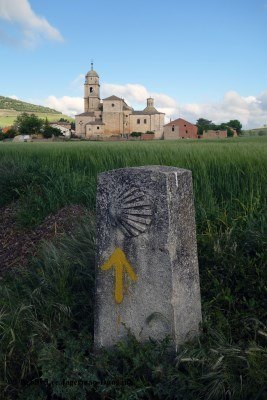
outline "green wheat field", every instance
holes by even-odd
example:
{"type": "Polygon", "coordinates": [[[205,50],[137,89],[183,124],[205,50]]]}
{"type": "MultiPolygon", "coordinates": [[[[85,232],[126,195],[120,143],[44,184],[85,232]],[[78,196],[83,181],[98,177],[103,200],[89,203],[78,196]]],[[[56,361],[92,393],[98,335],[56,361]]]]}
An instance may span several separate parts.
{"type": "Polygon", "coordinates": [[[66,399],[200,399],[263,400],[267,398],[267,382],[266,269],[267,225],[266,216],[267,137],[220,140],[200,140],[104,143],[86,142],[42,143],[0,143],[0,208],[14,202],[17,207],[16,221],[21,232],[40,224],[46,216],[69,204],[81,204],[88,210],[88,217],[83,219],[72,236],[65,236],[58,242],[47,242],[40,245],[39,255],[33,259],[26,270],[5,275],[0,282],[0,392],[4,393],[4,399],[66,399]],[[182,345],[176,354],[169,339],[159,343],[152,341],[142,345],[129,333],[129,340],[99,354],[93,353],[94,271],[94,244],[95,238],[94,217],[97,174],[105,170],[142,165],[164,165],[192,169],[193,178],[203,318],[202,334],[195,341],[182,345]],[[73,386],[67,382],[79,382],[73,386]]]}

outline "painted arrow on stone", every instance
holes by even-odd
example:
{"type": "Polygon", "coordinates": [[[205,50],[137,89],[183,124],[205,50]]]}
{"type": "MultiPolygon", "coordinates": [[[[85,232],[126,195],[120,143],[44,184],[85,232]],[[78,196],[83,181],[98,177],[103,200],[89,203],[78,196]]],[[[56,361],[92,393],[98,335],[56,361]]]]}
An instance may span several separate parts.
{"type": "Polygon", "coordinates": [[[132,281],[137,281],[137,276],[134,271],[132,267],[127,259],[125,254],[120,248],[116,248],[112,254],[106,262],[101,266],[101,270],[106,271],[114,267],[115,271],[115,292],[114,294],[116,303],[120,304],[123,300],[123,294],[124,292],[123,287],[124,279],[124,275],[126,272],[132,281]]]}

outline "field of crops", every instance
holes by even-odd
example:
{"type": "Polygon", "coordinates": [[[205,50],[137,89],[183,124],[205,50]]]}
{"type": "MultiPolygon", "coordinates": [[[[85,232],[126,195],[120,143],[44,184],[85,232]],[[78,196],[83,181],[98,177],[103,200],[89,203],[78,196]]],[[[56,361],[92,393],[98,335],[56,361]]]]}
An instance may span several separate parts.
{"type": "Polygon", "coordinates": [[[14,201],[17,206],[17,221],[21,229],[28,229],[41,223],[47,215],[60,209],[67,204],[81,204],[94,214],[97,173],[110,169],[141,165],[167,165],[191,169],[193,173],[203,317],[203,333],[198,340],[181,348],[178,354],[172,354],[168,349],[168,342],[141,345],[130,337],[129,342],[101,355],[93,355],[92,350],[93,292],[94,272],[94,229],[92,220],[84,220],[71,238],[66,237],[59,243],[48,243],[43,247],[38,259],[33,260],[28,270],[17,276],[6,276],[1,282],[0,319],[0,384],[8,399],[49,398],[53,393],[63,399],[87,398],[102,399],[265,399],[267,395],[266,310],[264,300],[266,294],[266,209],[267,137],[206,141],[96,143],[92,142],[58,143],[0,143],[0,208],[14,201]],[[68,380],[86,382],[75,388],[63,383],[68,380]],[[123,379],[127,380],[127,385],[118,384],[123,379]],[[107,383],[112,378],[113,384],[107,383]]]}
{"type": "MultiPolygon", "coordinates": [[[[17,111],[13,110],[1,110],[0,108],[0,128],[13,125],[13,124],[16,119],[21,113],[17,111]]],[[[63,114],[57,113],[42,113],[34,112],[35,115],[39,118],[41,118],[45,120],[46,118],[50,121],[57,121],[61,118],[68,119],[72,123],[73,119],[63,114]]],[[[31,114],[31,112],[28,113],[31,114]]]]}

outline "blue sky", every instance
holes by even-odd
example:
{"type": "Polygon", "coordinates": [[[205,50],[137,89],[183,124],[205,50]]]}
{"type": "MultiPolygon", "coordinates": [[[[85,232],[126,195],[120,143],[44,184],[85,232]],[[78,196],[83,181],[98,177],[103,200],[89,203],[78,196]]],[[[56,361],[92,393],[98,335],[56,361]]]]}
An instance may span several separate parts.
{"type": "Polygon", "coordinates": [[[166,113],[166,120],[181,116],[193,122],[200,117],[211,119],[216,122],[239,118],[245,127],[261,126],[267,123],[267,0],[189,0],[141,1],[103,0],[99,2],[88,0],[0,0],[0,54],[1,60],[0,95],[15,96],[22,100],[48,105],[69,114],[80,112],[83,106],[83,80],[93,58],[95,70],[100,74],[102,97],[114,94],[124,98],[137,109],[144,109],[147,96],[154,95],[157,108],[166,113]]]}

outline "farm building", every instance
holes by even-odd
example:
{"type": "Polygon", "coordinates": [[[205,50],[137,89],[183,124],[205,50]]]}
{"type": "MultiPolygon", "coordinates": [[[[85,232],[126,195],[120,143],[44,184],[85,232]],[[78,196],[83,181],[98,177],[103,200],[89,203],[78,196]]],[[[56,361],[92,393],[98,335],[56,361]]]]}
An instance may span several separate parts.
{"type": "Polygon", "coordinates": [[[168,124],[164,125],[164,140],[184,139],[185,138],[197,139],[197,133],[198,129],[197,126],[181,118],[179,118],[175,120],[168,123],[168,124]]]}
{"type": "Polygon", "coordinates": [[[76,135],[90,139],[119,135],[126,138],[131,132],[137,132],[146,133],[147,131],[154,132],[156,140],[163,137],[164,113],[159,112],[154,106],[154,98],[147,98],[147,105],[143,111],[136,111],[125,102],[125,100],[114,95],[106,98],[100,101],[100,90],[99,77],[96,71],[93,70],[93,63],[91,63],[91,69],[86,75],[84,87],[84,113],[75,116],[76,135]]]}
{"type": "Polygon", "coordinates": [[[201,138],[206,139],[213,138],[217,138],[221,139],[223,138],[227,138],[227,130],[204,130],[203,133],[204,134],[198,137],[201,138]]]}

